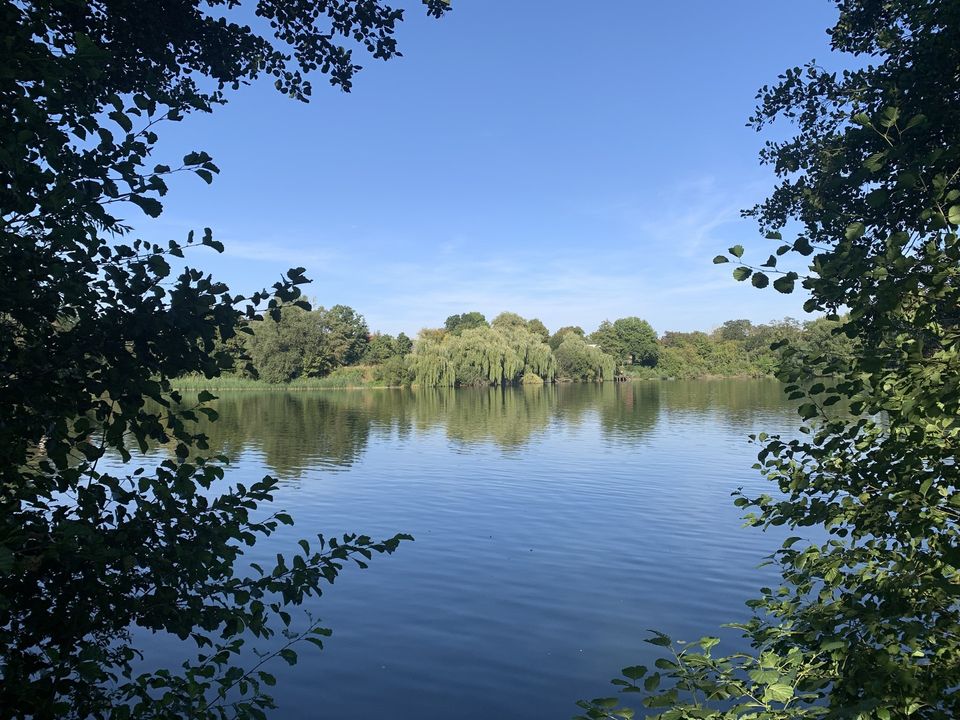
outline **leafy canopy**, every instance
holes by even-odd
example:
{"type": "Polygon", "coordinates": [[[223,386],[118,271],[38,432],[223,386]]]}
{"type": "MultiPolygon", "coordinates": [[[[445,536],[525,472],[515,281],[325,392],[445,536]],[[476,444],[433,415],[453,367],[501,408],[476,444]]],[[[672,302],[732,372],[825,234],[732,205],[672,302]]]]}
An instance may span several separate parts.
{"type": "MultiPolygon", "coordinates": [[[[378,543],[364,536],[305,539],[296,552],[278,556],[275,567],[247,566],[242,551],[292,518],[266,509],[277,482],[268,477],[249,486],[225,484],[223,458],[208,456],[206,439],[193,423],[201,414],[214,419],[209,392],[189,399],[171,389],[170,378],[197,372],[213,378],[230,359],[225,348],[250,321],[282,317],[282,307],[300,305],[304,269],[292,269],[268,290],[241,297],[201,270],[183,266],[191,246],[223,250],[209,229],[162,245],[136,240],[126,214],[159,216],[171,176],[186,173],[210,183],[219,170],[207,153],[194,149],[175,162],[153,159],[161,127],[195,111],[209,112],[227,100],[229,90],[267,75],[282,93],[305,101],[312,91],[308,75],[316,70],[347,91],[358,69],[355,50],[385,60],[398,54],[394,32],[404,13],[376,0],[155,3],[138,0],[0,0],[0,258],[6,275],[0,286],[0,390],[4,411],[0,427],[0,717],[263,717],[274,680],[262,664],[246,669],[238,662],[245,640],[272,641],[264,657],[296,662],[292,643],[302,637],[320,645],[327,632],[312,620],[296,628],[286,608],[322,591],[351,557],[362,564],[373,552],[393,552],[401,536],[378,543]],[[196,654],[178,669],[132,673],[140,651],[131,630],[175,635],[194,644],[196,654]],[[126,460],[152,442],[171,447],[174,456],[148,469],[109,471],[106,454],[126,460]],[[271,32],[262,35],[239,20],[252,8],[271,32]]],[[[441,0],[427,0],[428,13],[439,16],[447,5],[441,0]]]]}
{"type": "MultiPolygon", "coordinates": [[[[794,122],[794,137],[768,142],[760,158],[776,172],[779,181],[769,198],[749,212],[778,247],[764,263],[746,264],[742,246],[729,249],[737,264],[735,277],[762,289],[792,292],[798,280],[809,293],[806,309],[825,312],[836,324],[829,333],[858,341],[846,353],[792,350],[781,374],[804,422],[797,439],[758,434],[758,469],[775,485],[775,494],[737,496],[752,525],[798,528],[772,558],[783,574],[780,587],[763,589],[751,604],[757,615],[741,626],[753,652],[723,657],[711,655],[717,639],[708,637],[657,662],[661,673],[630,666],[614,684],[645,694],[644,703],[661,718],[847,718],[943,720],[960,716],[960,477],[957,460],[960,408],[960,241],[960,3],[931,0],[838,0],[839,19],[829,33],[834,50],[853,56],[855,69],[836,73],[814,63],[786,70],[777,84],[762,89],[752,123],[760,130],[779,118],[794,122]],[[779,259],[799,257],[810,263],[806,273],[779,268],[779,259]],[[822,541],[801,540],[806,528],[818,528],[822,541]],[[781,238],[792,222],[800,229],[794,240],[781,238]]],[[[611,697],[581,704],[590,718],[632,716],[611,697]]],[[[658,634],[650,641],[668,648],[670,639],[658,634]]]]}

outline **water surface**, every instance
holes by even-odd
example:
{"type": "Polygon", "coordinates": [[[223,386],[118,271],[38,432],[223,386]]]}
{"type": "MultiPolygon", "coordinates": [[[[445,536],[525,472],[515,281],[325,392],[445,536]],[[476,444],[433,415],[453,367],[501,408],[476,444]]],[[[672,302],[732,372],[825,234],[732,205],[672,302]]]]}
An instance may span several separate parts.
{"type": "Polygon", "coordinates": [[[682,639],[717,633],[720,624],[748,617],[743,602],[772,576],[756,566],[778,545],[778,537],[743,527],[729,494],[738,487],[759,488],[766,484],[751,467],[757,453],[745,436],[761,430],[791,432],[797,418],[774,381],[710,381],[557,386],[489,389],[222,394],[216,405],[222,420],[206,428],[213,447],[235,458],[229,480],[249,483],[268,473],[282,480],[276,503],[292,512],[298,524],[255,550],[266,559],[301,537],[357,530],[377,537],[405,531],[416,537],[393,556],[376,558],[368,570],[347,573],[310,609],[335,631],[323,653],[304,646],[298,666],[275,665],[282,718],[385,718],[409,720],[571,717],[576,699],[611,693],[608,681],[624,665],[652,661],[656,649],[641,641],[653,627],[682,639]]]}

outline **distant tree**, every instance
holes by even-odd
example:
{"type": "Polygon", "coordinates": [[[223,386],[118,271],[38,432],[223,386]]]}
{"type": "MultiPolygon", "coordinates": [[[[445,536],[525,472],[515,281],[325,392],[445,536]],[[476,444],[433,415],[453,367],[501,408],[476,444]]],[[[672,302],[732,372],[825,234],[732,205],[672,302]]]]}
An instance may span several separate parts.
{"type": "Polygon", "coordinates": [[[398,354],[396,339],[390,335],[377,332],[371,335],[362,359],[364,363],[375,364],[379,364],[398,354]]]}
{"type": "Polygon", "coordinates": [[[488,326],[485,316],[481,313],[476,311],[472,311],[466,313],[449,316],[444,323],[444,327],[447,332],[454,334],[459,334],[465,330],[477,327],[483,327],[488,326]]]}
{"type": "Polygon", "coordinates": [[[613,329],[618,341],[621,363],[626,364],[652,366],[656,365],[658,353],[658,343],[657,334],[648,322],[637,317],[627,317],[616,320],[613,325],[613,329]]]}
{"type": "Polygon", "coordinates": [[[348,306],[336,305],[325,311],[321,307],[318,311],[321,325],[329,355],[329,362],[331,369],[339,366],[356,364],[362,357],[368,344],[369,330],[364,317],[348,306]]]}
{"type": "Polygon", "coordinates": [[[519,382],[524,375],[535,374],[546,380],[553,380],[555,373],[555,360],[548,346],[541,341],[541,336],[530,332],[524,326],[502,325],[498,327],[482,327],[466,330],[459,334],[447,334],[439,338],[432,336],[422,338],[417,344],[414,355],[413,366],[417,383],[421,385],[504,385],[519,382]]]}
{"type": "Polygon", "coordinates": [[[395,342],[395,347],[398,355],[404,356],[413,351],[413,342],[405,333],[401,332],[397,336],[395,342]]]}
{"type": "Polygon", "coordinates": [[[556,350],[562,342],[566,334],[573,333],[583,338],[585,337],[585,332],[580,326],[564,326],[557,330],[554,334],[550,336],[548,343],[552,350],[556,350]]]}
{"type": "Polygon", "coordinates": [[[550,335],[549,331],[543,323],[543,322],[536,318],[527,321],[527,329],[536,334],[542,337],[544,342],[548,342],[550,335]]]}
{"type": "Polygon", "coordinates": [[[253,368],[260,379],[273,383],[284,383],[299,377],[324,374],[332,368],[317,313],[292,305],[281,306],[279,319],[252,323],[254,334],[246,341],[253,368]]]}
{"type": "Polygon", "coordinates": [[[525,318],[515,313],[506,311],[501,313],[491,321],[491,326],[495,328],[526,328],[527,322],[525,318]]]}
{"type": "Polygon", "coordinates": [[[363,317],[347,306],[337,305],[328,310],[322,307],[308,311],[293,305],[281,306],[278,321],[264,321],[253,323],[254,334],[247,342],[252,364],[261,380],[277,383],[288,382],[299,377],[322,377],[339,367],[359,362],[368,345],[368,330],[363,317]]]}
{"type": "Polygon", "coordinates": [[[750,320],[746,319],[739,319],[725,321],[720,328],[717,329],[716,334],[722,340],[727,340],[742,341],[747,339],[751,334],[753,330],[753,326],[750,320]]]}
{"type": "Polygon", "coordinates": [[[604,351],[614,357],[620,365],[641,365],[656,366],[658,351],[657,335],[648,322],[636,317],[625,317],[612,322],[604,320],[595,332],[591,334],[590,340],[604,351]]]}
{"type": "Polygon", "coordinates": [[[574,333],[567,333],[563,340],[554,352],[559,377],[570,380],[583,381],[603,380],[612,379],[615,371],[615,359],[598,348],[589,346],[581,337],[574,333]]]}
{"type": "Polygon", "coordinates": [[[590,334],[588,338],[590,343],[598,346],[599,348],[619,361],[622,354],[619,340],[613,328],[613,323],[608,320],[603,320],[594,332],[590,334]]]}
{"type": "Polygon", "coordinates": [[[448,334],[445,328],[422,328],[418,333],[415,346],[419,345],[424,342],[428,343],[432,342],[437,343],[441,342],[448,334]]]}
{"type": "Polygon", "coordinates": [[[410,356],[404,355],[394,355],[383,362],[376,367],[374,373],[374,379],[388,386],[397,387],[410,385],[414,379],[414,374],[411,365],[410,356]]]}
{"type": "Polygon", "coordinates": [[[412,351],[413,343],[408,336],[402,332],[395,338],[389,334],[375,333],[370,336],[363,358],[363,362],[374,364],[383,363],[395,357],[403,357],[412,351]]]}

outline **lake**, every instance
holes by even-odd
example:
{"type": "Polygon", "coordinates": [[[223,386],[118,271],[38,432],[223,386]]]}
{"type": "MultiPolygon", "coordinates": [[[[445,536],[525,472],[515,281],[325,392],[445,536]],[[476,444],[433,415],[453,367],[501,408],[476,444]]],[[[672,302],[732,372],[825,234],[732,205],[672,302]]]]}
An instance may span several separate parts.
{"type": "Polygon", "coordinates": [[[658,649],[643,642],[652,627],[684,640],[719,633],[720,624],[749,617],[743,602],[775,576],[758,566],[782,536],[744,528],[730,495],[739,486],[755,490],[767,485],[751,467],[757,452],[745,436],[758,431],[793,433],[798,420],[776,381],[729,380],[479,389],[219,393],[220,421],[206,428],[213,447],[235,458],[227,479],[248,484],[268,473],[282,480],[276,504],[292,512],[297,524],[256,547],[252,560],[292,547],[298,537],[359,531],[378,537],[406,531],[417,538],[390,557],[376,556],[368,570],[347,571],[310,609],[334,631],[323,652],[304,645],[297,667],[274,663],[281,718],[372,718],[411,719],[570,718],[578,698],[613,694],[608,681],[625,665],[652,662],[658,649]]]}

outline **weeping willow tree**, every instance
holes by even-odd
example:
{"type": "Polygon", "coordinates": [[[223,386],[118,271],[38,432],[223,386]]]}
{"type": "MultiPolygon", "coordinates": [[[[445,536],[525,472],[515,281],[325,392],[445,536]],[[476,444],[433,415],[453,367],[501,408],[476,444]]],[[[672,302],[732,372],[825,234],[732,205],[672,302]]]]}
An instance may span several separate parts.
{"type": "Polygon", "coordinates": [[[556,374],[556,362],[550,349],[540,336],[524,328],[503,326],[494,328],[486,327],[471,328],[458,335],[448,335],[439,340],[424,337],[417,343],[413,365],[417,383],[422,386],[483,385],[501,385],[518,383],[525,375],[535,375],[544,380],[553,380],[556,374]]]}
{"type": "Polygon", "coordinates": [[[446,349],[454,364],[457,383],[461,385],[498,385],[510,383],[523,369],[523,361],[508,341],[503,332],[488,327],[478,327],[465,331],[460,336],[451,336],[446,344],[446,349]]]}
{"type": "Polygon", "coordinates": [[[541,334],[526,328],[510,327],[497,331],[502,333],[522,363],[523,369],[521,375],[534,375],[551,382],[556,376],[557,363],[552,351],[541,334]]]}
{"type": "Polygon", "coordinates": [[[443,342],[436,339],[421,336],[415,345],[412,366],[416,383],[422,386],[454,386],[456,378],[453,365],[448,358],[443,342]]]}

